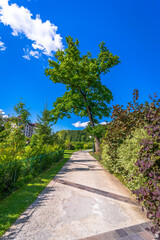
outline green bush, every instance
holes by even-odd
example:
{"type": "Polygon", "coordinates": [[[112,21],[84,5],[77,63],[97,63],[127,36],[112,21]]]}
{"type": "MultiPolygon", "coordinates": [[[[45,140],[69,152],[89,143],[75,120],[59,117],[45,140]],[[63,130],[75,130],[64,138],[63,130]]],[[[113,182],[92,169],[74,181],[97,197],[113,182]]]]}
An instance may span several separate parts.
{"type": "Polygon", "coordinates": [[[16,182],[19,177],[21,172],[22,166],[21,162],[17,161],[14,160],[9,162],[3,163],[0,164],[0,199],[4,194],[4,196],[9,192],[10,192],[13,187],[15,182],[16,182]]]}
{"type": "Polygon", "coordinates": [[[117,160],[117,158],[112,158],[112,155],[110,153],[110,148],[108,144],[103,142],[101,148],[101,162],[104,166],[106,168],[111,172],[113,173],[116,172],[117,160]]]}
{"type": "Polygon", "coordinates": [[[75,145],[75,149],[80,150],[78,149],[83,149],[84,143],[85,142],[75,142],[74,145],[75,145]]]}
{"type": "Polygon", "coordinates": [[[48,154],[52,152],[59,151],[57,150],[62,150],[62,147],[60,146],[54,145],[50,145],[44,144],[40,142],[38,144],[34,146],[30,145],[26,146],[24,150],[23,158],[26,158],[35,157],[39,155],[48,154]]]}
{"type": "MultiPolygon", "coordinates": [[[[102,149],[102,163],[128,186],[137,197],[138,200],[146,211],[148,218],[153,221],[154,226],[150,230],[154,233],[160,231],[160,158],[160,126],[159,122],[160,116],[160,101],[154,93],[154,98],[150,97],[151,103],[145,102],[145,104],[139,104],[138,101],[139,95],[138,90],[134,90],[133,97],[133,101],[129,103],[126,108],[119,105],[113,106],[112,121],[107,126],[107,132],[103,140],[102,149]]],[[[160,240],[160,233],[158,238],[160,240]]]]}
{"type": "Polygon", "coordinates": [[[112,158],[113,154],[110,153],[110,149],[108,144],[103,143],[102,147],[101,158],[101,162],[110,172],[121,175],[124,180],[125,180],[126,184],[130,189],[134,190],[140,187],[146,180],[142,175],[142,174],[137,175],[138,168],[135,164],[138,158],[138,154],[141,148],[140,144],[142,139],[146,139],[149,137],[148,136],[147,132],[143,129],[136,129],[135,131],[131,132],[132,133],[128,136],[126,138],[119,146],[115,151],[116,151],[115,158],[112,158]]]}
{"type": "Polygon", "coordinates": [[[83,148],[86,149],[92,149],[93,147],[93,142],[88,142],[84,144],[83,148]]]}
{"type": "Polygon", "coordinates": [[[65,149],[68,150],[74,150],[75,148],[76,147],[72,144],[74,143],[69,142],[71,141],[66,140],[65,145],[65,149]]]}
{"type": "Polygon", "coordinates": [[[58,161],[63,158],[63,154],[64,152],[62,149],[61,151],[53,152],[46,154],[42,154],[35,157],[31,157],[27,159],[21,160],[15,160],[2,163],[0,163],[0,198],[2,198],[8,194],[15,189],[16,189],[21,186],[26,182],[30,180],[34,177],[38,175],[50,167],[53,163],[58,161]]]}
{"type": "Polygon", "coordinates": [[[138,189],[138,188],[145,183],[147,179],[143,177],[143,176],[139,171],[138,167],[134,164],[136,163],[138,159],[138,155],[141,148],[140,144],[142,140],[143,139],[147,139],[148,137],[147,131],[143,129],[136,129],[131,135],[127,137],[117,150],[117,158],[118,156],[117,165],[117,172],[120,173],[127,182],[127,186],[132,190],[138,189]],[[139,172],[139,174],[135,174],[138,172],[139,172]]]}

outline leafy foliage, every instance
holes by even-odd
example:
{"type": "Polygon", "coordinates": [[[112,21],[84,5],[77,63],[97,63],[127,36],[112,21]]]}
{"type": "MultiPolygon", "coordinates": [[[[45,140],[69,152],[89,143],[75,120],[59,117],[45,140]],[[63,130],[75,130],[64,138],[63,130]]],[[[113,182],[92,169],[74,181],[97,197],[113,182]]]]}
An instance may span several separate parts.
{"type": "Polygon", "coordinates": [[[25,151],[25,147],[27,140],[27,139],[24,134],[24,128],[25,124],[29,121],[28,119],[29,113],[24,103],[20,102],[14,108],[17,114],[20,114],[19,117],[9,117],[5,123],[5,128],[4,130],[0,132],[0,140],[1,138],[0,145],[0,163],[14,162],[16,158],[17,159],[21,159],[25,151]]]}
{"type": "Polygon", "coordinates": [[[39,117],[39,124],[37,130],[38,135],[33,135],[30,145],[29,143],[29,139],[25,137],[24,133],[24,129],[25,125],[29,122],[29,112],[26,108],[24,103],[20,102],[15,106],[15,110],[19,117],[9,117],[5,123],[5,128],[0,133],[0,198],[4,197],[12,191],[20,186],[25,182],[29,180],[49,167],[54,162],[61,159],[63,151],[61,146],[53,146],[53,136],[51,133],[51,128],[49,124],[50,113],[46,108],[42,114],[42,118],[39,117]]]}
{"type": "Polygon", "coordinates": [[[5,162],[0,162],[0,198],[4,197],[5,196],[9,193],[23,185],[26,181],[27,182],[50,167],[53,163],[62,159],[64,150],[56,152],[54,152],[48,153],[50,154],[45,154],[22,160],[13,159],[9,161],[5,162]]]}
{"type": "Polygon", "coordinates": [[[106,126],[104,125],[98,124],[93,127],[92,128],[90,122],[86,128],[86,132],[87,131],[89,135],[94,136],[96,136],[100,139],[104,137],[106,132],[106,126]]]}
{"type": "MultiPolygon", "coordinates": [[[[70,118],[72,113],[82,117],[89,117],[90,122],[92,128],[96,122],[97,124],[97,118],[100,119],[105,116],[108,117],[109,115],[110,109],[107,104],[113,99],[111,91],[107,87],[101,83],[101,75],[109,72],[111,68],[119,63],[119,57],[115,55],[115,56],[105,47],[105,43],[103,41],[99,46],[100,52],[97,58],[92,58],[91,53],[88,52],[86,55],[81,56],[78,48],[79,44],[78,39],[74,42],[72,37],[67,37],[66,40],[68,47],[64,50],[58,50],[55,55],[57,61],[49,60],[49,68],[46,69],[45,74],[55,83],[61,83],[65,85],[67,90],[62,97],[58,97],[54,103],[52,112],[53,116],[53,121],[57,122],[58,119],[62,119],[66,117],[70,118]]],[[[98,143],[98,138],[96,140],[98,143]]]]}
{"type": "Polygon", "coordinates": [[[71,142],[89,142],[90,140],[89,136],[90,134],[86,131],[88,130],[84,129],[82,130],[62,130],[55,133],[56,138],[57,136],[57,141],[62,144],[65,143],[66,140],[69,140],[71,142]]]}
{"type": "Polygon", "coordinates": [[[85,142],[76,142],[75,145],[75,149],[80,150],[78,149],[83,149],[84,143],[85,142]]]}
{"type": "Polygon", "coordinates": [[[47,108],[47,104],[42,112],[42,116],[37,115],[39,116],[38,117],[36,125],[36,134],[33,139],[32,137],[32,142],[34,145],[34,140],[38,142],[41,142],[41,144],[53,144],[54,138],[51,126],[54,125],[50,123],[51,121],[51,114],[49,110],[47,108]]]}
{"type": "Polygon", "coordinates": [[[68,150],[74,150],[75,148],[75,147],[72,142],[71,142],[68,140],[66,140],[65,145],[65,149],[68,150]]]}
{"type": "Polygon", "coordinates": [[[22,100],[22,98],[19,102],[19,103],[14,106],[14,110],[18,116],[18,117],[17,121],[18,119],[21,123],[25,124],[30,122],[29,117],[31,115],[28,108],[27,108],[25,104],[22,100]]]}
{"type": "Polygon", "coordinates": [[[93,147],[93,142],[87,142],[89,143],[84,143],[83,148],[86,149],[92,149],[93,147]]]}
{"type": "Polygon", "coordinates": [[[71,142],[68,140],[66,140],[65,145],[65,149],[70,150],[77,150],[88,149],[92,149],[93,147],[93,142],[86,142],[88,143],[82,142],[71,142]]]}
{"type": "Polygon", "coordinates": [[[139,95],[137,90],[135,90],[133,96],[133,102],[129,103],[125,110],[121,105],[114,106],[112,117],[113,120],[107,125],[107,131],[102,144],[102,150],[101,154],[102,162],[111,172],[120,174],[125,180],[127,185],[137,196],[139,201],[147,211],[147,216],[154,222],[155,226],[151,228],[152,232],[154,233],[160,229],[160,123],[160,100],[155,98],[151,98],[152,102],[151,103],[139,104],[138,99],[139,95]]]}
{"type": "MultiPolygon", "coordinates": [[[[1,133],[0,134],[1,135],[5,136],[5,137],[1,143],[0,141],[0,162],[7,162],[11,160],[12,159],[19,158],[23,155],[24,151],[24,148],[26,144],[26,139],[23,132],[22,131],[22,127],[16,126],[15,125],[13,129],[10,125],[10,127],[8,127],[1,133]]],[[[9,126],[9,124],[6,125],[9,126]]]]}
{"type": "MultiPolygon", "coordinates": [[[[149,111],[147,115],[148,125],[144,127],[147,129],[148,134],[150,137],[150,139],[144,140],[141,143],[141,149],[139,153],[139,157],[136,163],[136,166],[138,166],[139,170],[143,176],[147,178],[147,180],[144,185],[141,186],[138,190],[134,191],[138,197],[139,202],[143,204],[143,205],[147,210],[147,217],[152,220],[156,226],[151,228],[152,232],[154,233],[159,230],[160,230],[160,99],[156,100],[156,95],[155,97],[150,105],[150,107],[149,111]]],[[[159,233],[159,237],[160,239],[160,235],[159,233]]]]}
{"type": "Polygon", "coordinates": [[[145,107],[145,109],[143,104],[138,104],[138,100],[139,96],[138,94],[138,90],[134,90],[133,95],[133,102],[128,103],[126,109],[119,105],[113,106],[113,112],[111,117],[113,120],[107,125],[107,129],[106,134],[103,141],[103,144],[107,143],[108,145],[108,150],[106,149],[111,159],[112,164],[111,168],[112,168],[114,172],[114,165],[116,164],[117,154],[117,150],[118,148],[128,136],[130,136],[131,132],[134,132],[136,128],[140,128],[147,124],[147,114],[149,107],[145,107]]]}
{"type": "Polygon", "coordinates": [[[140,144],[142,140],[143,139],[147,139],[149,138],[147,132],[143,129],[138,129],[138,128],[133,132],[131,132],[131,135],[127,137],[117,150],[118,156],[118,160],[117,165],[118,173],[122,175],[126,182],[126,185],[132,190],[138,189],[139,188],[146,182],[147,178],[143,176],[140,172],[138,168],[135,164],[138,158],[138,154],[141,148],[140,144]]]}

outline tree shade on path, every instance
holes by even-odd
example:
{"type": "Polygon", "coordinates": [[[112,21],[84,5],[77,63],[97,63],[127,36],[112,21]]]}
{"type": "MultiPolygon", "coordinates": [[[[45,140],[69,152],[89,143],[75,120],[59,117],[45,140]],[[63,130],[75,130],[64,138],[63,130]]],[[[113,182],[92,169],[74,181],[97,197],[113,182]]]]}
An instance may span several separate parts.
{"type": "Polygon", "coordinates": [[[136,202],[133,196],[131,196],[129,190],[124,187],[115,177],[110,174],[86,151],[80,151],[74,153],[68,162],[64,166],[56,177],[39,196],[37,200],[26,210],[10,229],[2,238],[2,240],[7,240],[11,239],[20,240],[39,240],[43,239],[54,240],[65,240],[89,238],[93,236],[93,239],[108,239],[110,238],[101,238],[104,236],[112,236],[110,239],[121,239],[123,235],[127,239],[137,239],[133,237],[138,235],[139,239],[152,239],[149,233],[150,238],[148,238],[148,233],[144,230],[148,221],[145,216],[141,211],[141,207],[136,202]]]}

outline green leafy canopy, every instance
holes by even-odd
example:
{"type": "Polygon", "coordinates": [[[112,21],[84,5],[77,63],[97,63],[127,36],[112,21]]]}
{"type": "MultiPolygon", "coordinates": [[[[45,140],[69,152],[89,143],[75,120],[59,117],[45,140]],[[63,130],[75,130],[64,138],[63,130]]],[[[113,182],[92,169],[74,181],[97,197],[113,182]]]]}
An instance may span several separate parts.
{"type": "Polygon", "coordinates": [[[55,55],[56,61],[49,60],[49,67],[45,71],[46,76],[49,76],[51,80],[55,83],[63,83],[66,87],[66,91],[63,96],[57,98],[56,102],[54,102],[53,107],[52,113],[53,117],[53,121],[56,123],[59,118],[64,119],[62,118],[66,117],[70,118],[72,113],[82,117],[88,117],[93,128],[95,122],[97,122],[97,116],[100,120],[103,116],[108,117],[110,110],[108,106],[107,106],[113,98],[111,91],[107,87],[101,83],[101,74],[105,74],[111,70],[109,69],[121,62],[120,61],[118,56],[114,55],[105,47],[105,43],[103,41],[99,46],[100,52],[97,58],[92,58],[91,53],[88,52],[86,55],[81,55],[79,49],[79,40],[74,41],[70,36],[65,38],[68,46],[65,50],[58,50],[55,55]]]}
{"type": "Polygon", "coordinates": [[[19,103],[14,106],[14,110],[18,116],[19,117],[19,121],[24,124],[28,123],[30,122],[29,117],[31,115],[29,111],[29,107],[28,109],[25,104],[22,100],[21,98],[19,102],[19,103]]]}

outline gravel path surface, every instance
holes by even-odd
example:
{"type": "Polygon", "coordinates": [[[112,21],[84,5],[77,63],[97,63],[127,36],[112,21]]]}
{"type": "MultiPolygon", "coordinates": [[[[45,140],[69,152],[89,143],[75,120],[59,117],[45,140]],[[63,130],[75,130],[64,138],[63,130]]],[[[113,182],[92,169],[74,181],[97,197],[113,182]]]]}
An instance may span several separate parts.
{"type": "Polygon", "coordinates": [[[116,230],[147,222],[148,221],[142,212],[140,207],[136,203],[134,197],[132,197],[128,189],[121,184],[116,178],[103,169],[103,167],[86,151],[80,151],[74,153],[58,174],[49,184],[45,190],[40,194],[38,198],[21,216],[10,229],[1,239],[6,240],[10,239],[21,240],[74,240],[89,237],[116,230]]]}

